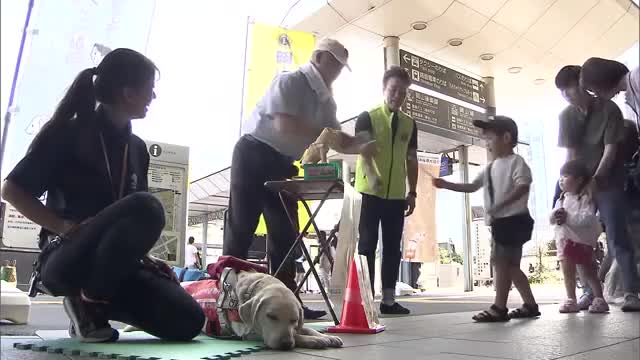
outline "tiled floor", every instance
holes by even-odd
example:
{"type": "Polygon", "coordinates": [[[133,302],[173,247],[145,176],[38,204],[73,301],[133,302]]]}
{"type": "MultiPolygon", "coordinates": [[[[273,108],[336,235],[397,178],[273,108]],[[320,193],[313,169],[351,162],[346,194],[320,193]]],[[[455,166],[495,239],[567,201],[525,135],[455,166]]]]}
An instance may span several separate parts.
{"type": "MultiPolygon", "coordinates": [[[[241,358],[249,360],[297,360],[356,359],[360,360],[387,359],[397,360],[406,359],[444,360],[537,359],[592,360],[640,360],[640,313],[622,313],[615,307],[608,315],[593,315],[585,313],[570,315],[562,315],[557,312],[557,305],[542,307],[543,315],[539,320],[514,320],[505,324],[474,324],[470,319],[472,313],[458,313],[385,319],[386,331],[377,335],[342,335],[345,345],[343,349],[317,350],[298,349],[293,352],[264,351],[241,358]]],[[[14,350],[11,343],[28,341],[34,338],[14,338],[2,337],[2,360],[38,360],[42,359],[65,360],[65,356],[14,350]]]]}

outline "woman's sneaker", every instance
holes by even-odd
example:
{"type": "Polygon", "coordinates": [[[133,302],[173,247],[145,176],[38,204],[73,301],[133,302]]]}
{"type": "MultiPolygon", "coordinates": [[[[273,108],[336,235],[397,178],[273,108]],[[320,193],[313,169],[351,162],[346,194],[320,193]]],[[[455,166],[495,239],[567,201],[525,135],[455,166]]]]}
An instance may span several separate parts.
{"type": "Polygon", "coordinates": [[[92,343],[113,342],[117,340],[119,336],[118,330],[112,329],[107,320],[103,317],[100,310],[98,309],[99,305],[86,303],[79,297],[65,297],[63,301],[64,310],[70,319],[69,333],[70,337],[75,338],[84,343],[92,343]]]}
{"type": "Polygon", "coordinates": [[[609,306],[606,301],[602,298],[595,298],[590,306],[588,311],[591,313],[606,313],[610,311],[609,306]]]}
{"type": "Polygon", "coordinates": [[[574,299],[568,299],[560,306],[559,311],[561,313],[576,313],[580,311],[580,309],[578,305],[574,299]]]}

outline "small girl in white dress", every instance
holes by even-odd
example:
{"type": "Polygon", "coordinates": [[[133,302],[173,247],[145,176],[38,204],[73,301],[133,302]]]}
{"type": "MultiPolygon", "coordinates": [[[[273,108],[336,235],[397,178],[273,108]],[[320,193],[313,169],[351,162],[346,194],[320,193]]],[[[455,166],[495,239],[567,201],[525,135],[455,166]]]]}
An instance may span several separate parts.
{"type": "Polygon", "coordinates": [[[554,226],[557,254],[561,264],[567,296],[567,300],[560,306],[560,313],[575,313],[580,311],[576,298],[576,266],[580,266],[587,284],[592,288],[595,298],[588,310],[592,313],[605,313],[609,311],[609,307],[603,296],[602,285],[597,276],[597,269],[594,259],[594,249],[597,245],[597,240],[602,230],[591,195],[589,194],[588,187],[591,177],[587,168],[580,161],[571,161],[562,166],[560,184],[563,193],[554,206],[554,210],[551,215],[551,221],[554,226]]]}

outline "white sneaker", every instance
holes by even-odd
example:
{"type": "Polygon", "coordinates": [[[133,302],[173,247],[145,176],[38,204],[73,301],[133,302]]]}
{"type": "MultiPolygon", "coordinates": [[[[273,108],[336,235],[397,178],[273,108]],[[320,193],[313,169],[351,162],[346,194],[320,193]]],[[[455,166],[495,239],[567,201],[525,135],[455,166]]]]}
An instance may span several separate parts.
{"type": "Polygon", "coordinates": [[[622,306],[621,309],[624,312],[633,312],[640,311],[640,299],[637,294],[630,293],[626,294],[625,293],[624,302],[622,306]]]}
{"type": "Polygon", "coordinates": [[[606,301],[602,298],[595,298],[592,303],[592,304],[589,308],[589,312],[592,313],[598,314],[602,313],[606,313],[610,310],[609,306],[606,301]]]}
{"type": "Polygon", "coordinates": [[[581,311],[584,310],[588,310],[592,303],[594,298],[592,295],[588,294],[583,294],[578,301],[577,305],[581,311]]]}

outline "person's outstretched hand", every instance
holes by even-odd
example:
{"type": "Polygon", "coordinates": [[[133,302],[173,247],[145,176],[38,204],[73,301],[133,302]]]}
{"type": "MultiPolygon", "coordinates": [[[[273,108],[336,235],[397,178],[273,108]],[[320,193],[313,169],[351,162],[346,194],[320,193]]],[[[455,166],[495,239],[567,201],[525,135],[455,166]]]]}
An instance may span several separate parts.
{"type": "Polygon", "coordinates": [[[432,177],[432,182],[433,186],[439,189],[442,189],[446,187],[447,181],[443,179],[434,177],[433,179],[432,177]]]}

